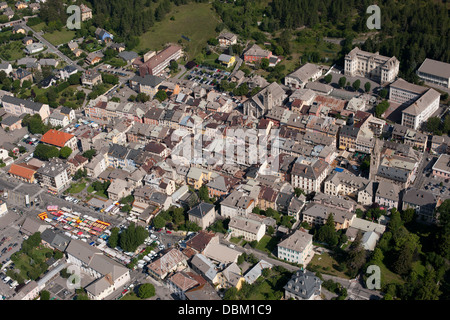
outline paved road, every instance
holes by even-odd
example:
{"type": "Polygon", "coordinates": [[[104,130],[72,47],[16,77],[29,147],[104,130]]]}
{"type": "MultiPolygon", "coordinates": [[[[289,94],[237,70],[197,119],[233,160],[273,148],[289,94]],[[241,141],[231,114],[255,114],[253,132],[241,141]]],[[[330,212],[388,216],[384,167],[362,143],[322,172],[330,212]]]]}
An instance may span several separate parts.
{"type": "Polygon", "coordinates": [[[65,61],[68,65],[72,65],[81,71],[82,71],[86,70],[80,66],[66,56],[62,53],[53,45],[44,38],[42,37],[41,33],[35,32],[32,28],[28,27],[24,22],[20,25],[28,32],[28,31],[32,31],[35,38],[36,38],[48,48],[47,51],[55,54],[60,58],[65,61]]]}
{"type": "Polygon", "coordinates": [[[347,289],[348,295],[348,299],[353,300],[379,300],[383,297],[380,292],[376,290],[372,290],[364,288],[362,284],[362,280],[360,278],[356,279],[352,279],[350,280],[337,277],[325,274],[322,274],[324,280],[332,280],[340,284],[347,289]]]}

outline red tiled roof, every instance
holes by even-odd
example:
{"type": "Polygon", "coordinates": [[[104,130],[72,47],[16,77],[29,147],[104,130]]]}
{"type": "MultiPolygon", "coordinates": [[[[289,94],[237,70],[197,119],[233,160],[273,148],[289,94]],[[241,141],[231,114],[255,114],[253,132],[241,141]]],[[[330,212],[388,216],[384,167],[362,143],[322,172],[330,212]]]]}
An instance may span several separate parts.
{"type": "Polygon", "coordinates": [[[34,174],[36,173],[36,168],[35,170],[33,166],[28,166],[27,164],[24,163],[20,164],[12,164],[8,172],[9,174],[17,176],[30,180],[32,179],[34,174]]]}
{"type": "Polygon", "coordinates": [[[41,139],[41,142],[44,143],[59,147],[64,147],[65,145],[74,135],[60,131],[55,130],[51,129],[44,134],[41,139]]]}

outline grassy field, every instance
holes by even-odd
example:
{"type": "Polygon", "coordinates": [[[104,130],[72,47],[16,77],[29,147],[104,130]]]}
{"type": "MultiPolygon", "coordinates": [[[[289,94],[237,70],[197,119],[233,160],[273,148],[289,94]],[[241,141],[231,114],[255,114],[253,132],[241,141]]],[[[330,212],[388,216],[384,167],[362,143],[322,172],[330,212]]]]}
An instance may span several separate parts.
{"type": "Polygon", "coordinates": [[[337,270],[332,266],[337,265],[338,265],[337,261],[327,253],[323,253],[321,254],[315,254],[310,263],[310,265],[315,265],[321,267],[320,272],[323,273],[332,275],[347,279],[349,279],[349,277],[343,272],[337,270]]]}
{"type": "Polygon", "coordinates": [[[270,253],[274,250],[278,242],[278,239],[274,237],[271,237],[267,235],[264,235],[258,243],[256,247],[256,249],[270,253]]]}
{"type": "Polygon", "coordinates": [[[42,36],[52,44],[56,46],[62,44],[66,43],[73,39],[74,39],[76,33],[73,31],[64,28],[60,31],[56,31],[52,33],[46,33],[42,36]]]}
{"type": "Polygon", "coordinates": [[[11,61],[17,60],[26,56],[23,50],[24,47],[21,41],[12,41],[4,45],[0,46],[0,60],[11,61]]]}
{"type": "Polygon", "coordinates": [[[147,32],[140,36],[140,45],[134,50],[159,50],[163,49],[166,43],[177,43],[181,39],[189,59],[194,58],[206,45],[207,40],[216,36],[215,28],[220,23],[213,11],[211,4],[207,3],[192,3],[188,5],[182,5],[174,8],[171,13],[167,14],[163,21],[157,23],[147,32]],[[188,41],[181,38],[182,34],[187,37],[192,41],[188,41]],[[169,19],[174,16],[174,20],[169,19]]]}
{"type": "Polygon", "coordinates": [[[40,32],[46,25],[46,23],[44,22],[42,22],[38,24],[30,27],[31,28],[36,32],[40,32]]]}
{"type": "Polygon", "coordinates": [[[67,189],[67,192],[71,194],[76,194],[81,192],[86,187],[86,183],[82,182],[83,183],[75,183],[70,186],[71,187],[67,189]]]}
{"type": "Polygon", "coordinates": [[[132,293],[129,293],[122,297],[120,300],[143,300],[138,297],[137,296],[135,293],[131,292],[132,293]]]}
{"type": "Polygon", "coordinates": [[[35,268],[34,267],[32,267],[44,262],[46,260],[45,253],[50,252],[54,251],[48,248],[35,248],[37,249],[33,249],[32,254],[33,259],[29,256],[25,254],[24,253],[20,255],[18,259],[15,263],[15,267],[20,270],[20,275],[26,279],[28,278],[27,273],[35,268]]]}

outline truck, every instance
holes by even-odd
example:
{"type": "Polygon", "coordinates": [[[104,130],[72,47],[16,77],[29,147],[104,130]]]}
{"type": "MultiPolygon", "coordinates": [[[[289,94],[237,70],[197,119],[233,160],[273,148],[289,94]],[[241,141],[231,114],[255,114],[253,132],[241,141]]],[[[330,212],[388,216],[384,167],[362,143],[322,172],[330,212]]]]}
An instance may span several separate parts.
{"type": "Polygon", "coordinates": [[[48,205],[47,207],[47,211],[58,211],[59,209],[60,208],[56,205],[48,205]]]}
{"type": "Polygon", "coordinates": [[[30,207],[30,201],[28,193],[26,196],[25,194],[25,197],[26,207],[30,207]]]}

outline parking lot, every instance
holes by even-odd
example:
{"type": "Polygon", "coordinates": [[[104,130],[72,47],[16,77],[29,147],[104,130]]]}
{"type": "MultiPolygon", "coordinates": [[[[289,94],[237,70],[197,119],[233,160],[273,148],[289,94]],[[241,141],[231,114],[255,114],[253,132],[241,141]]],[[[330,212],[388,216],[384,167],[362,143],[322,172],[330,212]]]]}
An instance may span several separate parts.
{"type": "Polygon", "coordinates": [[[199,66],[189,72],[185,77],[186,80],[190,80],[207,86],[214,86],[214,79],[218,83],[223,80],[227,80],[230,75],[229,72],[219,69],[207,67],[199,66]]]}

